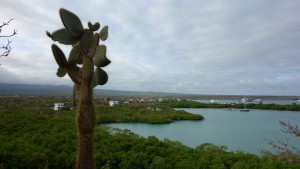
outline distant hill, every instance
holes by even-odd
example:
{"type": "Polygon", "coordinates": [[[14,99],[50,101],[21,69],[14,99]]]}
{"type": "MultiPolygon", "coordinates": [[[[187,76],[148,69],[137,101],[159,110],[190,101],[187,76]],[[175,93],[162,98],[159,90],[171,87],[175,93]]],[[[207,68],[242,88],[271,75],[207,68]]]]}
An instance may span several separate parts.
{"type": "MultiPolygon", "coordinates": [[[[71,96],[73,88],[71,86],[63,85],[36,85],[14,84],[0,84],[0,97],[1,95],[8,96],[14,95],[23,96],[71,96]]],[[[181,95],[179,94],[172,93],[152,92],[146,92],[130,91],[116,90],[98,89],[94,89],[94,95],[96,96],[109,97],[123,97],[121,96],[133,97],[144,96],[142,97],[148,96],[153,97],[158,96],[156,97],[163,96],[170,96],[181,95]]]]}
{"type": "Polygon", "coordinates": [[[0,84],[0,95],[10,95],[29,96],[45,96],[64,95],[68,95],[72,94],[72,88],[69,86],[59,85],[61,86],[49,85],[33,85],[15,84],[0,84]]]}
{"type": "MultiPolygon", "coordinates": [[[[0,84],[0,96],[10,96],[14,95],[23,96],[71,96],[72,94],[73,87],[65,85],[36,85],[14,84],[0,84]]],[[[216,100],[220,99],[240,99],[244,97],[244,95],[211,95],[191,94],[175,93],[153,92],[128,91],[120,90],[95,89],[94,89],[94,96],[101,97],[137,97],[141,98],[141,97],[145,98],[156,97],[169,97],[178,98],[201,99],[205,99],[209,100],[212,99],[216,100]]],[[[299,100],[300,96],[257,96],[254,95],[246,97],[250,98],[273,99],[290,99],[295,100],[293,99],[299,100]]]]}

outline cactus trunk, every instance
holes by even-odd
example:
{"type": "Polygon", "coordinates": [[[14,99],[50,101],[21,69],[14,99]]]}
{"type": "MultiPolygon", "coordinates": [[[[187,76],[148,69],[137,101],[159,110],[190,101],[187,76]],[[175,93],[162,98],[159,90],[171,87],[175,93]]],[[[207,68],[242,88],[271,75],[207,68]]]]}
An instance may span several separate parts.
{"type": "Polygon", "coordinates": [[[84,55],[83,59],[82,76],[82,81],[80,87],[80,101],[77,118],[78,125],[79,143],[79,147],[77,161],[77,169],[95,169],[95,160],[93,155],[94,135],[96,120],[93,102],[92,103],[93,89],[92,85],[93,69],[93,64],[92,60],[87,56],[89,55],[84,55]]]}

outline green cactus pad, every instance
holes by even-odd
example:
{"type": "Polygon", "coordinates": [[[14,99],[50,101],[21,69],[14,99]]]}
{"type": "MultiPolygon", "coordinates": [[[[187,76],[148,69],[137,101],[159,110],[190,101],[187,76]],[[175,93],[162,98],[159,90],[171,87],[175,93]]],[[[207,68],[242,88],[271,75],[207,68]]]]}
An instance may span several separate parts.
{"type": "Polygon", "coordinates": [[[95,31],[99,30],[100,26],[99,22],[96,22],[94,25],[90,22],[88,22],[88,26],[91,31],[95,31]]]}
{"type": "Polygon", "coordinates": [[[58,77],[64,77],[65,76],[67,72],[67,68],[63,68],[59,67],[56,74],[58,77]]]}
{"type": "Polygon", "coordinates": [[[108,38],[108,26],[104,26],[100,32],[100,38],[103,42],[104,41],[108,38]]]}
{"type": "Polygon", "coordinates": [[[94,31],[92,30],[93,28],[93,24],[90,22],[88,22],[88,26],[91,31],[94,31]]]}
{"type": "Polygon", "coordinates": [[[101,68],[97,67],[95,71],[96,81],[99,85],[103,85],[107,83],[108,79],[108,77],[107,73],[103,70],[101,68]]]}
{"type": "Polygon", "coordinates": [[[51,40],[58,41],[60,43],[68,45],[74,44],[78,42],[79,40],[79,38],[75,38],[71,35],[68,32],[65,28],[61,28],[63,29],[60,29],[52,33],[52,35],[48,32],[46,32],[49,37],[53,39],[51,40]]]}
{"type": "Polygon", "coordinates": [[[65,27],[70,34],[75,37],[80,37],[82,35],[83,31],[84,30],[81,22],[79,18],[73,13],[63,8],[62,7],[59,11],[60,16],[63,23],[65,27]]]}
{"type": "Polygon", "coordinates": [[[69,65],[67,69],[68,74],[74,83],[80,85],[81,81],[81,71],[79,67],[75,65],[69,65]]]}
{"type": "Polygon", "coordinates": [[[50,32],[46,31],[47,36],[51,38],[52,40],[52,36],[50,32]]]}
{"type": "Polygon", "coordinates": [[[80,46],[81,50],[86,51],[89,49],[89,46],[92,40],[93,36],[93,32],[88,29],[86,29],[85,31],[84,29],[84,34],[82,36],[80,40],[80,46]]]}
{"type": "Polygon", "coordinates": [[[99,30],[100,26],[100,24],[101,23],[97,22],[93,25],[93,30],[95,31],[99,30]]]}
{"type": "Polygon", "coordinates": [[[67,66],[67,61],[65,56],[63,52],[57,45],[53,44],[52,46],[52,50],[54,57],[56,61],[59,66],[60,67],[62,68],[66,68],[67,66]]]}
{"type": "Polygon", "coordinates": [[[76,63],[79,64],[83,64],[83,59],[81,53],[79,57],[78,58],[78,59],[76,63]]]}
{"type": "Polygon", "coordinates": [[[99,43],[99,34],[97,33],[95,34],[94,34],[92,39],[89,45],[90,56],[91,58],[95,55],[96,49],[99,43]]]}
{"type": "Polygon", "coordinates": [[[79,59],[80,55],[80,51],[81,53],[80,49],[79,44],[75,44],[77,45],[74,45],[71,51],[68,59],[68,63],[71,64],[76,64],[79,59]]]}
{"type": "Polygon", "coordinates": [[[111,61],[110,60],[106,58],[106,47],[105,45],[101,45],[97,47],[95,54],[93,59],[95,66],[100,67],[104,67],[111,63],[111,61]]]}

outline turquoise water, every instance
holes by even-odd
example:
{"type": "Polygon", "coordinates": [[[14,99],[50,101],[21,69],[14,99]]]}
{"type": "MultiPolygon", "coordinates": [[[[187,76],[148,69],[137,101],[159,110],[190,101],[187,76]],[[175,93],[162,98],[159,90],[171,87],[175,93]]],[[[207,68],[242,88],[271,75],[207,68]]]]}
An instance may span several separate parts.
{"type": "Polygon", "coordinates": [[[155,136],[160,139],[168,138],[169,140],[179,141],[185,145],[192,147],[195,147],[203,143],[212,143],[220,146],[223,145],[227,146],[229,151],[241,150],[249,153],[260,154],[261,150],[266,150],[274,152],[270,145],[268,145],[266,140],[276,140],[276,138],[290,138],[289,142],[294,145],[300,148],[300,138],[291,137],[287,134],[282,132],[279,124],[279,120],[289,121],[294,124],[300,126],[300,112],[284,111],[256,110],[251,110],[248,112],[233,111],[221,109],[210,109],[190,108],[188,109],[184,108],[183,110],[196,114],[201,114],[206,118],[202,121],[179,121],[169,124],[154,124],[132,123],[121,123],[105,124],[108,126],[123,129],[128,129],[135,133],[144,137],[155,136]]]}

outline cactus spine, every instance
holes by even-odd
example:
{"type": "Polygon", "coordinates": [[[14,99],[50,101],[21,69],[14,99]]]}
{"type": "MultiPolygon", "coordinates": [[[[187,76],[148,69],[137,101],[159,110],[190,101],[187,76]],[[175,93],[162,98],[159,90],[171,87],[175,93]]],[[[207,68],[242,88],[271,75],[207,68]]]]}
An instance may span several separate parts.
{"type": "Polygon", "coordinates": [[[108,36],[108,26],[104,26],[99,33],[94,33],[100,28],[100,24],[96,21],[95,25],[88,21],[88,29],[84,29],[80,20],[75,14],[65,9],[61,8],[59,12],[64,28],[54,31],[52,34],[47,31],[46,33],[53,41],[57,41],[62,44],[73,46],[68,59],[65,56],[62,50],[55,44],[52,45],[52,51],[55,59],[59,67],[57,73],[57,77],[63,77],[67,73],[74,83],[73,98],[75,101],[75,95],[79,89],[80,101],[77,112],[78,142],[78,153],[76,165],[77,169],[92,169],[96,168],[93,153],[94,133],[96,122],[94,107],[92,100],[93,88],[98,85],[104,85],[108,80],[108,74],[101,68],[108,65],[110,61],[106,56],[106,47],[103,45],[98,45],[100,40],[105,41],[108,36]]]}

